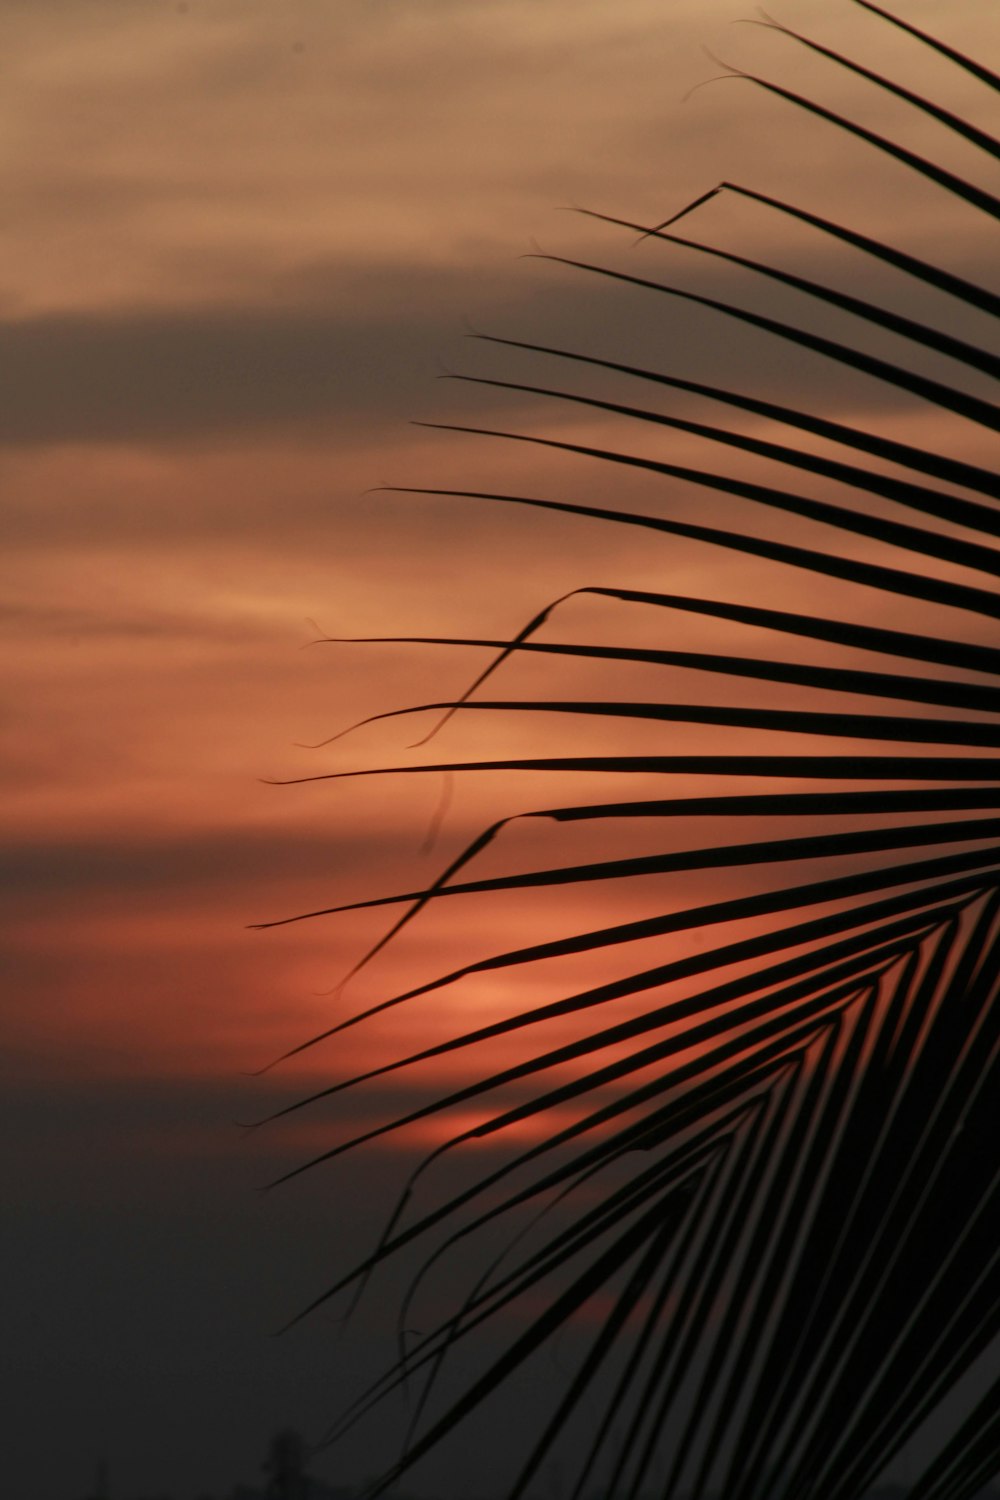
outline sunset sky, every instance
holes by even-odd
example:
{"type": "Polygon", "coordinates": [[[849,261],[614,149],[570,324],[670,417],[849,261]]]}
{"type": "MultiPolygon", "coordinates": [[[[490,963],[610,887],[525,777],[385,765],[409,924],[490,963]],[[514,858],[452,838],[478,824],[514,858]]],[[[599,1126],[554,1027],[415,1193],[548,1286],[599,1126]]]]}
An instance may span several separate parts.
{"type": "MultiPolygon", "coordinates": [[[[370,714],[454,696],[483,662],[474,649],[316,643],[317,636],[508,636],[557,595],[591,583],[730,595],[747,584],[745,562],[516,508],[381,492],[388,485],[511,490],[609,504],[607,475],[563,454],[412,425],[410,420],[511,428],[601,445],[618,428],[584,408],[436,378],[454,372],[597,390],[601,382],[466,338],[473,331],[560,345],[797,400],[847,421],[874,409],[884,430],[935,442],[926,412],[697,311],[528,255],[539,250],[775,306],[746,273],[565,210],[576,207],[655,224],[724,178],[835,216],[988,284],[997,267],[972,209],[930,212],[931,190],[873,151],[735,78],[703,85],[733,63],[852,111],[961,171],[979,168],[971,148],[774,32],[738,24],[753,8],[721,0],[3,0],[5,249],[0,294],[7,376],[0,412],[6,695],[3,741],[5,1207],[12,1212],[3,1344],[18,1373],[6,1403],[5,1490],[36,1500],[82,1495],[105,1453],[115,1496],[217,1493],[255,1474],[272,1430],[290,1422],[314,1437],[392,1353],[390,1280],[343,1331],[323,1313],[277,1340],[270,1336],[376,1239],[405,1165],[439,1136],[429,1127],[262,1194],[258,1187],[470,1065],[450,1060],[251,1135],[239,1129],[309,1091],[459,1030],[471,1001],[450,990],[254,1078],[253,1072],[363,1005],[512,940],[582,922],[563,897],[429,914],[339,996],[329,992],[386,927],[384,911],[254,931],[248,925],[421,885],[489,820],[553,802],[546,780],[457,780],[429,850],[445,791],[439,775],[274,787],[267,780],[571,744],[566,726],[455,721],[426,749],[408,749],[430,722],[390,719],[321,749],[307,749],[370,714]]],[[[994,107],[986,90],[846,0],[781,0],[776,16],[986,124],[994,107]]],[[[686,233],[811,274],[877,297],[884,274],[747,202],[718,199],[686,222],[686,233]]],[[[897,13],[997,65],[996,0],[895,0],[897,13]]],[[[413,1479],[421,1494],[490,1494],[502,1479],[483,1427],[413,1479]]],[[[624,606],[575,601],[572,620],[638,642],[661,639],[662,621],[629,620],[624,606]]],[[[382,1465],[368,1435],[317,1463],[317,1471],[353,1484],[382,1465]]],[[[472,994],[478,1019],[545,993],[541,975],[514,995],[495,979],[472,994]]],[[[502,692],[529,697],[554,670],[534,662],[510,668],[502,692]]],[[[615,475],[613,504],[655,504],[649,476],[615,475]]],[[[794,609],[813,584],[772,578],[763,563],[757,581],[794,609]]],[[[689,460],[689,439],[658,435],[643,450],[689,460]]],[[[530,861],[543,845],[525,828],[505,835],[530,861]]],[[[910,293],[902,311],[941,312],[930,293],[910,293]]],[[[675,498],[690,517],[707,502],[690,486],[675,498]]],[[[624,911],[625,894],[599,890],[591,899],[624,911]]],[[[708,879],[685,884],[685,902],[715,889],[708,879]]],[[[582,858],[587,834],[558,846],[582,858]]]]}

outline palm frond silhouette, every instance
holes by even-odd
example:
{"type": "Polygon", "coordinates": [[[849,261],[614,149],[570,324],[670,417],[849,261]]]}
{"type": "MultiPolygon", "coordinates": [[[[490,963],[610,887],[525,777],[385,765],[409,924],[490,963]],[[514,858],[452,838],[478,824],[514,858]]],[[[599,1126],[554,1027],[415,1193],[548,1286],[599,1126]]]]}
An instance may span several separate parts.
{"type": "MultiPolygon", "coordinates": [[[[378,1068],[371,1078],[503,1039],[527,1037],[523,1059],[467,1078],[444,1095],[328,1150],[317,1161],[461,1105],[484,1117],[447,1144],[491,1143],[521,1125],[528,1141],[447,1201],[390,1225],[380,1245],[313,1304],[353,1286],[407,1246],[426,1242],[432,1262],[476,1239],[505,1246],[468,1292],[343,1418],[350,1424],[406,1382],[424,1383],[405,1451],[381,1483],[392,1484],[587,1308],[589,1344],[528,1440],[512,1496],[521,1496],[592,1395],[583,1439],[574,1427],[575,1497],[598,1482],[606,1495],[723,1496],[728,1500],[841,1500],[862,1496],[1000,1335],[1000,592],[1000,480],[981,459],[1000,415],[986,384],[1000,369],[990,338],[1000,298],[960,273],[752,187],[726,181],[660,226],[609,222],[645,236],[643,266],[676,244],[761,279],[792,311],[768,313],[647,275],[567,259],[568,270],[632,286],[655,309],[677,299],[855,381],[855,411],[875,392],[873,422],[836,418],[760,395],[566,347],[481,335],[551,367],[615,382],[636,404],[547,383],[475,378],[623,432],[622,446],[485,427],[459,428],[593,462],[608,486],[607,504],[513,492],[421,490],[461,502],[549,511],[574,524],[642,530],[651,549],[679,538],[745,571],[743,597],[711,597],[603,579],[547,604],[508,638],[410,638],[482,650],[487,664],[462,695],[383,714],[430,714],[434,735],[476,715],[572,739],[544,754],[432,759],[312,778],[439,773],[550,776],[557,801],[519,813],[555,829],[542,865],[485,874],[475,866],[490,844],[503,852],[511,818],[497,818],[428,884],[334,911],[384,905],[402,911],[362,965],[433,903],[568,888],[593,913],[593,891],[670,890],[668,901],[624,915],[618,895],[586,929],[535,934],[378,1002],[365,1017],[477,977],[532,975],[531,997],[554,960],[601,976],[378,1068]],[[717,194],[815,235],[817,245],[903,294],[875,300],[679,234],[717,194]],[[444,1358],[488,1325],[511,1330],[505,1349],[434,1417],[429,1402],[444,1358]],[[550,637],[552,629],[589,604],[642,617],[645,645],[550,637]],[[577,696],[496,696],[495,682],[526,661],[600,687],[577,696]],[[648,512],[617,502],[614,484],[625,471],[653,485],[648,512]],[[608,852],[579,860],[557,852],[571,824],[608,852]],[[682,465],[661,445],[675,433],[707,456],[682,465]],[[698,512],[672,505],[675,481],[704,497],[698,512]],[[794,579],[794,609],[758,578],[794,579]],[[500,1231],[555,1203],[521,1239],[500,1231]],[[638,680],[672,684],[669,690],[634,697],[638,680]],[[678,674],[694,685],[689,702],[671,696],[678,674]],[[938,317],[893,311],[928,300],[938,317]],[[884,413],[916,415],[903,433],[884,413]]],[[[914,1500],[967,1500],[1000,1470],[1000,1383],[970,1399],[910,1493],[914,1500]]],[[[995,221],[1000,200],[975,180],[781,85],[742,75],[796,113],[805,112],[922,178],[929,213],[946,217],[954,203],[995,221]]],[[[983,129],[837,52],[790,34],[993,160],[1000,147],[983,129]]],[[[854,2],[897,30],[900,46],[932,49],[981,87],[1000,88],[996,74],[866,0],[854,2]]]]}

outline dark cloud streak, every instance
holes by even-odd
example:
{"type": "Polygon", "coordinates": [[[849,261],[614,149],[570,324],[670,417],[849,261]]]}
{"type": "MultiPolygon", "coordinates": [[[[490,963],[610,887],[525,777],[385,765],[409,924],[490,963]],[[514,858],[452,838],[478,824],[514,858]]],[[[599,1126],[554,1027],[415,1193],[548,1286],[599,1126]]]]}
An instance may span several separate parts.
{"type": "MultiPolygon", "coordinates": [[[[158,444],[238,435],[258,444],[266,434],[299,429],[335,436],[461,408],[476,411],[511,406],[511,398],[481,386],[456,397],[454,385],[444,393],[433,378],[454,370],[503,374],[511,359],[470,346],[461,335],[475,328],[663,368],[682,362],[689,378],[711,377],[720,341],[725,346],[729,381],[779,392],[794,374],[800,398],[851,402],[852,378],[790,347],[745,330],[716,314],[565,268],[536,264],[531,272],[468,281],[459,296],[455,278],[416,268],[335,276],[319,267],[288,279],[260,302],[229,308],[42,315],[0,324],[0,352],[11,375],[0,420],[0,444],[80,443],[158,444]],[[316,300],[296,300],[303,290],[316,300]]],[[[788,308],[768,284],[669,251],[608,257],[627,271],[768,311],[788,308]]],[[[553,361],[520,361],[522,377],[544,384],[577,381],[553,361]]],[[[809,304],[811,326],[843,335],[843,321],[809,304]]],[[[865,344],[896,359],[908,347],[862,330],[865,344]]],[[[898,403],[892,390],[864,386],[867,399],[890,409],[898,403]]],[[[811,269],[822,282],[823,265],[811,269]]]]}

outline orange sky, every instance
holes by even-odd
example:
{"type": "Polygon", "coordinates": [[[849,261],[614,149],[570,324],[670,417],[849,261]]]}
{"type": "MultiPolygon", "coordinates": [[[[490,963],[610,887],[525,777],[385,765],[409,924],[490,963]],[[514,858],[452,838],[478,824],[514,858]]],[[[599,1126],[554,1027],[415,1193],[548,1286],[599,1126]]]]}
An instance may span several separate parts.
{"type": "MultiPolygon", "coordinates": [[[[522,254],[537,249],[774,305],[744,274],[561,210],[580,205],[643,222],[659,220],[724,177],[802,203],[986,280],[993,268],[973,211],[928,212],[931,190],[858,144],[735,80],[687,91],[722,71],[703,49],[852,111],[960,171],[974,168],[973,150],[773,33],[745,25],[731,0],[407,0],[86,0],[8,0],[3,23],[6,246],[0,299],[10,374],[0,424],[7,717],[1,746],[10,1088],[39,1111],[62,1092],[75,1150],[88,1134],[92,1100],[129,1102],[144,1085],[174,1102],[138,1133],[152,1159],[239,1155],[239,1185],[265,1179],[228,1123],[465,1025],[549,992],[538,974],[515,996],[494,980],[470,998],[450,991],[312,1053],[261,1085],[240,1076],[393,988],[587,915],[558,898],[429,914],[339,1001],[327,992],[385,926],[378,912],[252,933],[245,924],[420,885],[486,821],[558,800],[546,779],[459,781],[434,853],[420,852],[442,791],[438,776],[272,787],[261,781],[401,761],[424,725],[407,719],[368,727],[322,751],[301,749],[372,713],[453,695],[481,662],[471,650],[310,644],[316,635],[509,635],[543,604],[578,585],[606,583],[726,595],[745,586],[745,562],[537,513],[366,491],[384,484],[511,489],[604,503],[610,478],[567,456],[408,426],[409,418],[509,427],[613,445],[622,428],[583,409],[434,379],[454,370],[599,390],[574,373],[463,339],[470,328],[564,345],[786,396],[792,390],[845,421],[876,398],[882,430],[934,443],[927,415],[871,386],[734,333],[719,320],[522,254]],[[202,1100],[186,1135],[183,1100],[202,1100]]],[[[786,0],[779,17],[987,124],[991,100],[966,79],[846,1],[786,0]]],[[[822,277],[837,261],[830,246],[750,205],[718,201],[687,222],[688,233],[822,277]]],[[[572,743],[562,726],[479,722],[454,722],[418,759],[460,758],[514,745],[533,755],[572,743]]],[[[975,56],[997,41],[994,0],[898,0],[898,12],[975,56]]],[[[624,641],[662,639],[661,626],[620,606],[576,603],[572,621],[624,641]]],[[[37,1130],[31,1111],[17,1148],[59,1195],[65,1137],[37,1130]]],[[[758,586],[795,608],[814,586],[759,565],[758,586]]],[[[496,689],[525,695],[552,678],[535,661],[510,667],[496,689]]],[[[655,503],[650,477],[613,475],[613,503],[655,503]]],[[[321,1129],[296,1125],[268,1149],[290,1166],[321,1129]]],[[[643,451],[685,463],[694,445],[662,434],[634,438],[643,451]]],[[[481,871],[502,869],[507,848],[541,859],[542,843],[516,828],[481,871]]],[[[666,899],[682,905],[718,889],[709,879],[674,883],[666,899]]],[[[851,261],[860,295],[886,295],[880,272],[851,261]]],[[[700,492],[675,486],[676,514],[701,515],[700,492]]],[[[276,1318],[316,1288],[271,1291],[276,1318]]],[[[593,894],[612,913],[637,910],[630,892],[593,894]]],[[[50,1500],[67,1485],[65,1460],[36,1492],[50,1500]]],[[[716,691],[679,670],[676,696],[716,691]]],[[[589,835],[572,834],[553,847],[575,858],[589,835]]],[[[709,623],[686,626],[685,645],[712,638],[709,623]]],[[[197,1451],[169,1483],[194,1485],[197,1451]]],[[[119,1149],[101,1128],[93,1137],[97,1159],[119,1149]]],[[[664,899],[661,887],[637,896],[642,911],[664,899]]],[[[135,1484],[161,1482],[132,1458],[135,1484]]],[[[897,604],[892,621],[913,624],[917,612],[897,604]]]]}

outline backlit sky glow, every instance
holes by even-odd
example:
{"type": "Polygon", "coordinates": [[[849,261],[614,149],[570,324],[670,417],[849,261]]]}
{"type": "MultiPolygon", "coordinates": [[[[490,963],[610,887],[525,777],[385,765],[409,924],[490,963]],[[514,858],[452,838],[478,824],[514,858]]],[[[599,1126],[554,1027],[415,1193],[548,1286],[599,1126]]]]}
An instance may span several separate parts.
{"type": "MultiPolygon", "coordinates": [[[[934,446],[933,420],[869,382],[742,335],[681,303],[668,305],[525,252],[590,260],[773,309],[774,295],[734,269],[562,210],[576,206],[655,223],[724,177],[825,212],[988,283],[995,268],[973,211],[927,212],[932,193],[883,158],[736,79],[687,92],[722,71],[703,49],[855,113],[960,171],[978,167],[972,149],[773,33],[744,25],[730,0],[485,0],[189,0],[7,0],[4,10],[7,247],[0,296],[9,378],[0,419],[6,670],[12,688],[3,744],[9,1179],[18,1292],[5,1341],[20,1361],[13,1463],[19,1493],[47,1500],[84,1490],[97,1451],[110,1453],[116,1493],[220,1491],[252,1471],[280,1422],[317,1432],[383,1359],[392,1291],[337,1342],[321,1319],[279,1342],[267,1337],[373,1241],[406,1161],[439,1136],[429,1127],[261,1198],[253,1188],[470,1066],[442,1060],[249,1138],[234,1128],[332,1080],[387,1061],[550,992],[582,972],[530,973],[515,996],[496,975],[398,1010],[257,1080],[245,1075],[357,1008],[465,960],[587,921],[578,896],[438,903],[338,998],[328,992],[386,925],[379,911],[250,933],[246,924],[419,886],[487,822],[559,800],[550,780],[459,779],[434,852],[420,851],[443,794],[438,775],[272,787],[261,781],[404,762],[425,719],[370,725],[322,751],[304,749],[372,713],[453,696],[482,662],[471,649],[314,644],[317,634],[510,636],[545,602],[587,583],[749,595],[746,562],[535,512],[377,492],[377,485],[469,486],[652,509],[660,493],[647,475],[613,475],[542,449],[408,426],[410,419],[510,428],[614,447],[621,425],[580,407],[435,378],[460,371],[635,399],[637,392],[464,338],[472,330],[566,346],[787,397],[934,446]]],[[[778,17],[986,124],[989,95],[845,0],[785,0],[778,17]]],[[[881,272],[744,203],[718,200],[687,221],[687,233],[825,279],[849,263],[858,295],[887,295],[881,272]]],[[[415,758],[435,761],[567,745],[566,727],[460,716],[415,758]]],[[[996,52],[996,13],[991,0],[898,0],[897,12],[974,56],[996,52]]],[[[663,625],[621,605],[581,600],[565,605],[565,627],[652,644],[663,625]]],[[[424,1493],[499,1487],[473,1458],[485,1427],[414,1480],[424,1493]]],[[[528,824],[508,830],[474,875],[544,858],[552,835],[528,824]]],[[[539,657],[507,667],[495,696],[542,693],[554,669],[539,657]]],[[[756,584],[795,609],[814,585],[760,564],[756,584]]],[[[695,444],[663,433],[629,437],[643,452],[691,462],[695,444]]],[[[352,1483],[379,1466],[360,1440],[327,1466],[352,1483]]],[[[594,889],[595,910],[650,910],[665,897],[594,889]]],[[[719,884],[709,873],[678,882],[668,901],[711,900],[719,884]]],[[[585,859],[600,838],[576,828],[558,832],[560,858],[585,859]]],[[[678,484],[674,513],[700,516],[704,494],[678,484]]],[[[523,1055],[536,1038],[494,1046],[491,1068],[523,1055]]],[[[724,692],[678,670],[677,697],[724,692]]],[[[931,319],[945,308],[924,292],[899,308],[931,319]]],[[[882,622],[914,627],[920,611],[897,600],[882,622]]],[[[947,308],[951,330],[976,339],[976,322],[947,308]]],[[[583,687],[598,680],[579,665],[560,679],[583,687]]]]}

